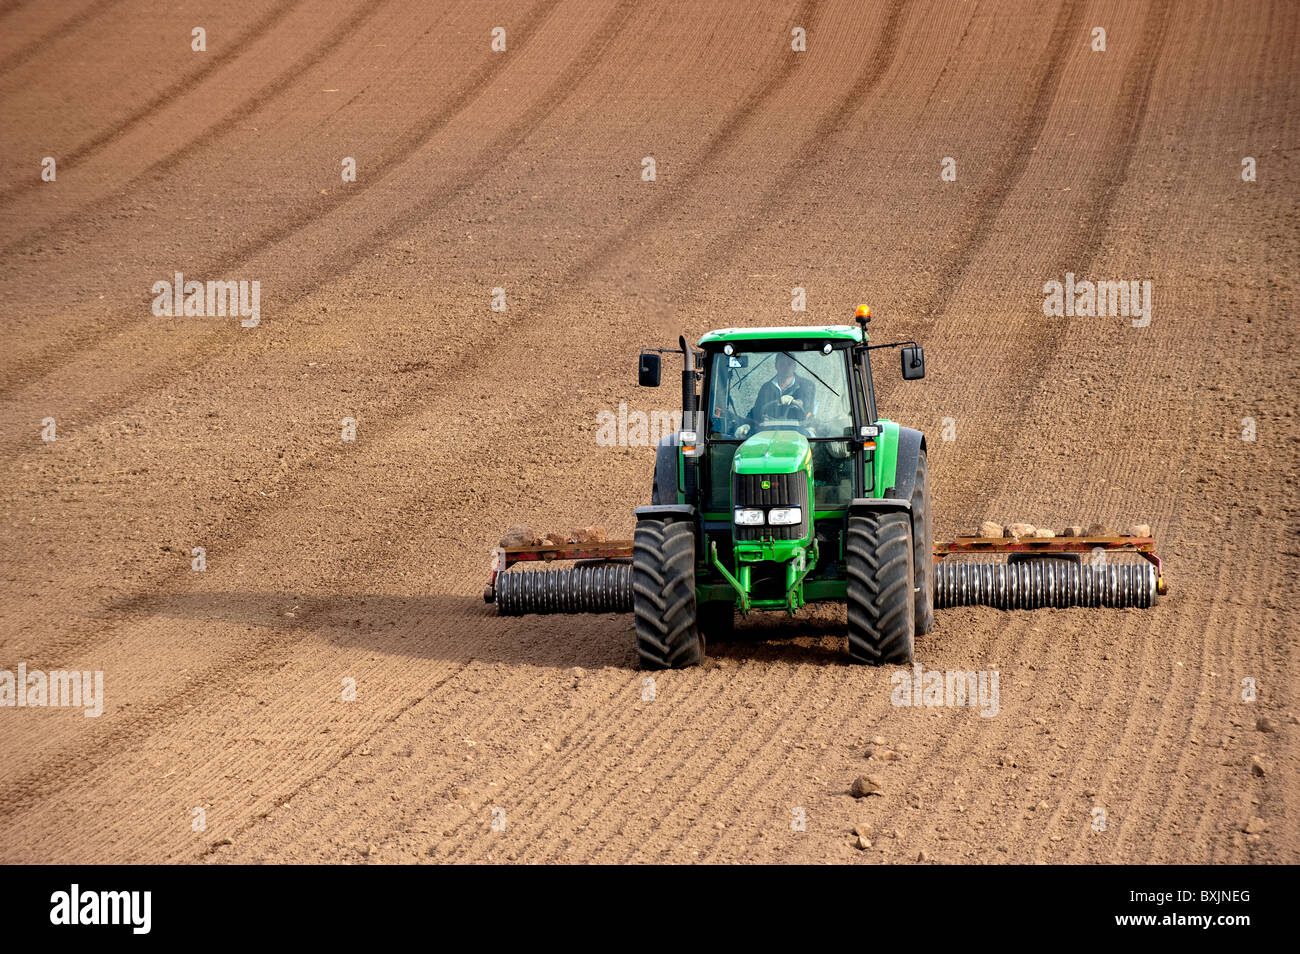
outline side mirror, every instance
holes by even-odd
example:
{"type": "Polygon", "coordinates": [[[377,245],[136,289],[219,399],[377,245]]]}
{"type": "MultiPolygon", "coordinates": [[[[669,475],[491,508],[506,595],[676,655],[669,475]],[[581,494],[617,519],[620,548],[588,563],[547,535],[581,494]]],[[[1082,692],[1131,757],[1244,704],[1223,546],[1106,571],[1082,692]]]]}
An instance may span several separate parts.
{"type": "Polygon", "coordinates": [[[659,387],[661,378],[661,358],[659,354],[646,352],[639,355],[638,380],[639,385],[645,387],[659,387]]]}
{"type": "Polygon", "coordinates": [[[913,345],[901,349],[901,361],[902,379],[907,380],[917,380],[925,377],[924,349],[918,345],[913,345]]]}

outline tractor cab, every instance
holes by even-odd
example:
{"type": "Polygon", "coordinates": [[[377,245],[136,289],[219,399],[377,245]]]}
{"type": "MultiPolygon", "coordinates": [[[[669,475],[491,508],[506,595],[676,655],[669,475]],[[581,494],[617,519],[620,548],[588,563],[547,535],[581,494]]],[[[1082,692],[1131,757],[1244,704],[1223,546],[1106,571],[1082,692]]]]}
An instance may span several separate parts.
{"type": "Polygon", "coordinates": [[[832,327],[817,329],[751,329],[714,332],[700,340],[704,349],[701,417],[707,466],[701,476],[701,490],[706,510],[727,511],[735,473],[786,467],[807,456],[812,466],[813,507],[821,509],[844,507],[853,499],[857,483],[852,448],[861,425],[872,423],[862,376],[852,361],[852,346],[862,341],[856,327],[832,327]]]}

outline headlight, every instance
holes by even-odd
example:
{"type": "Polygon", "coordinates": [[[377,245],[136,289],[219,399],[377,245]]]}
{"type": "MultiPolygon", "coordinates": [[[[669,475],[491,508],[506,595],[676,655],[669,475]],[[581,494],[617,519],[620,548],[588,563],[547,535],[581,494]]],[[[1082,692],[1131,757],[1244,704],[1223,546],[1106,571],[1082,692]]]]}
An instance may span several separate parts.
{"type": "Polygon", "coordinates": [[[768,523],[775,526],[794,525],[802,522],[802,511],[800,507],[791,508],[773,509],[768,512],[768,523]]]}
{"type": "Polygon", "coordinates": [[[752,509],[737,509],[735,512],[734,521],[737,525],[747,526],[764,525],[764,514],[762,510],[752,509]]]}

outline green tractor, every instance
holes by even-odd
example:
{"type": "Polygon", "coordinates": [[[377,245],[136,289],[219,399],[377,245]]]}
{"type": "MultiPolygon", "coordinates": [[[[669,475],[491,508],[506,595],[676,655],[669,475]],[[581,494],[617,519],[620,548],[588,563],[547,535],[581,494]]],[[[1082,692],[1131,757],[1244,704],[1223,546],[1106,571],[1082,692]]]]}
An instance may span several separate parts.
{"type": "Polygon", "coordinates": [[[659,387],[663,353],[682,354],[682,427],[658,444],[650,505],[637,508],[633,541],[539,539],[527,526],[513,526],[496,547],[484,597],[502,615],[632,613],[638,661],[645,668],[678,668],[702,662],[707,639],[726,640],[738,616],[765,610],[794,614],[810,602],[833,601],[847,604],[848,654],[857,663],[894,664],[912,661],[915,636],[932,631],[935,607],[987,606],[1010,611],[1068,607],[1149,608],[1168,590],[1150,533],[1079,535],[1006,528],[1003,534],[934,542],[925,439],[921,432],[877,416],[870,352],[898,347],[905,381],[925,377],[924,353],[914,341],[871,346],[866,330],[871,311],[862,305],[855,325],[736,329],[709,332],[693,348],[681,337],[677,350],[643,349],[639,359],[639,384],[659,387]]]}
{"type": "MultiPolygon", "coordinates": [[[[691,349],[683,337],[676,352],[682,354],[682,431],[664,438],[657,448],[651,504],[637,509],[631,559],[631,600],[638,658],[643,668],[677,668],[701,663],[707,639],[727,639],[737,616],[760,610],[796,613],[809,602],[846,602],[849,656],[855,662],[882,664],[911,662],[915,637],[934,627],[935,583],[926,447],[923,433],[878,416],[871,371],[871,351],[900,348],[903,379],[921,379],[925,372],[923,349],[914,342],[869,345],[869,308],[861,306],[856,325],[730,329],[709,332],[691,349]]],[[[639,357],[639,385],[660,386],[662,349],[646,349],[639,357]]]]}

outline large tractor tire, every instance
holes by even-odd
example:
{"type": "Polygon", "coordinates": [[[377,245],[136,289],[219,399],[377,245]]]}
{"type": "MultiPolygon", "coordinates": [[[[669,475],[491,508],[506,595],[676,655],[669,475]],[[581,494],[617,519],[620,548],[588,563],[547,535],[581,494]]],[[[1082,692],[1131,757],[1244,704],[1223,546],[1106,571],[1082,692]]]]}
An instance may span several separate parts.
{"type": "Polygon", "coordinates": [[[933,550],[933,515],[929,488],[927,456],[923,448],[919,454],[915,481],[911,499],[913,548],[913,567],[915,579],[915,634],[922,635],[931,632],[934,627],[934,613],[936,574],[933,550]]]}
{"type": "Polygon", "coordinates": [[[913,659],[915,620],[912,521],[905,512],[851,515],[848,520],[847,557],[847,606],[849,654],[853,661],[875,665],[908,663],[913,659]]]}
{"type": "Polygon", "coordinates": [[[654,669],[679,668],[699,664],[705,656],[704,640],[698,630],[695,588],[695,532],[691,522],[646,519],[638,522],[634,533],[633,572],[633,606],[637,654],[642,668],[654,669]]]}

